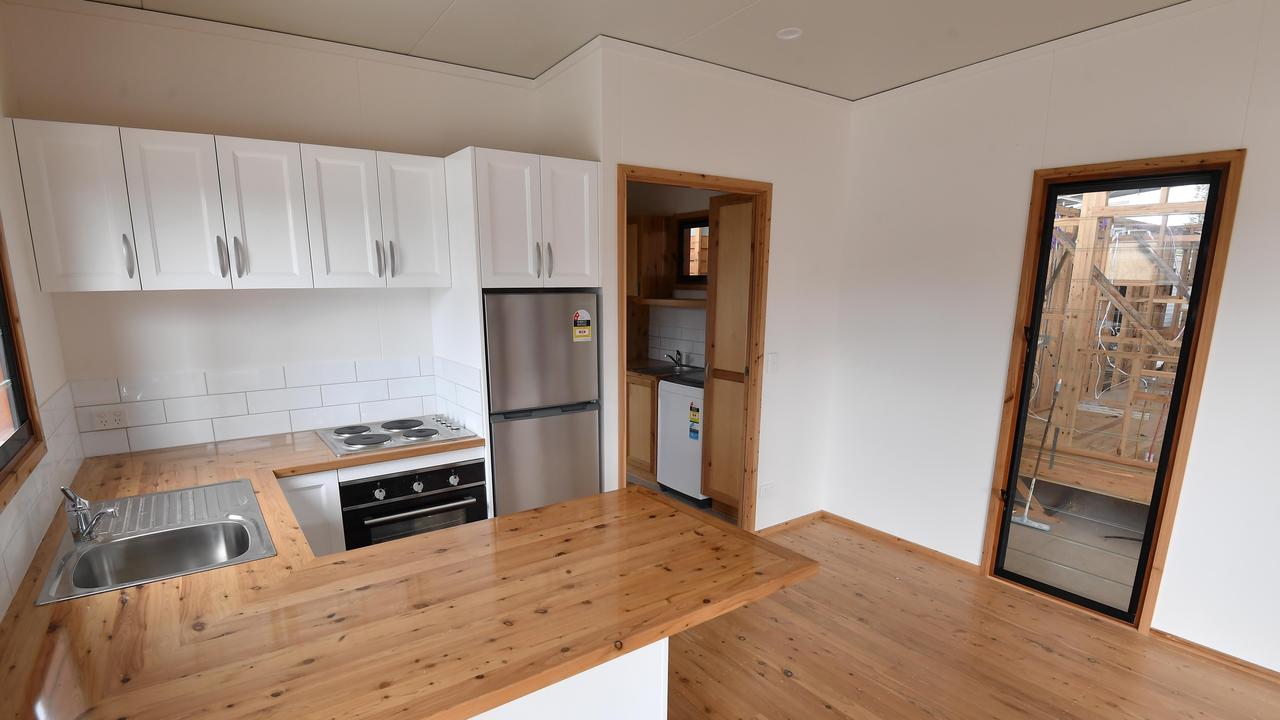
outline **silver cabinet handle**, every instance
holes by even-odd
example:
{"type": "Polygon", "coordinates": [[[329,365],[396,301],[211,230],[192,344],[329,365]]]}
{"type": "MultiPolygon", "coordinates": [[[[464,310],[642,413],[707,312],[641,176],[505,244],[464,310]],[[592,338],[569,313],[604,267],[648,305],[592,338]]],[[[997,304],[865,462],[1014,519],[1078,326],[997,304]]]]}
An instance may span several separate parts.
{"type": "Polygon", "coordinates": [[[547,242],[548,269],[547,276],[549,278],[553,277],[554,267],[554,261],[553,246],[547,242]]]}
{"type": "Polygon", "coordinates": [[[398,273],[396,247],[394,240],[388,242],[390,258],[390,273],[391,277],[395,277],[398,273]]]}
{"type": "Polygon", "coordinates": [[[364,526],[372,527],[402,520],[420,517],[467,506],[477,502],[476,497],[467,497],[461,500],[430,507],[417,509],[381,517],[363,519],[364,526]]]}
{"type": "Polygon", "coordinates": [[[233,240],[236,257],[236,273],[238,278],[243,278],[248,271],[248,263],[247,248],[241,239],[237,236],[233,236],[233,240]]]}
{"type": "Polygon", "coordinates": [[[230,271],[229,266],[229,259],[227,245],[223,237],[219,235],[216,238],[216,246],[218,257],[220,272],[220,276],[224,278],[228,277],[230,271]]]}
{"type": "Polygon", "coordinates": [[[536,277],[540,278],[542,274],[542,258],[541,243],[535,243],[536,255],[536,277]]]}
{"type": "Polygon", "coordinates": [[[122,243],[127,273],[130,279],[134,278],[136,270],[135,259],[131,241],[127,233],[122,234],[122,243]]]}
{"type": "Polygon", "coordinates": [[[381,241],[375,242],[375,247],[377,263],[377,274],[379,278],[384,277],[385,267],[383,250],[381,241]]]}

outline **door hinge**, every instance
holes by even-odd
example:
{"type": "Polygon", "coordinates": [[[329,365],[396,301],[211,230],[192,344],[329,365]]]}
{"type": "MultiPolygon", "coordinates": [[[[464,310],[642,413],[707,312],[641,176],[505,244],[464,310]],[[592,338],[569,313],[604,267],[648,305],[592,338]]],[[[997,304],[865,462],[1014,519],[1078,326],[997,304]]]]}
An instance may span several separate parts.
{"type": "Polygon", "coordinates": [[[1008,493],[1007,489],[1001,489],[999,493],[1000,499],[1003,502],[1008,503],[1008,493]]]}

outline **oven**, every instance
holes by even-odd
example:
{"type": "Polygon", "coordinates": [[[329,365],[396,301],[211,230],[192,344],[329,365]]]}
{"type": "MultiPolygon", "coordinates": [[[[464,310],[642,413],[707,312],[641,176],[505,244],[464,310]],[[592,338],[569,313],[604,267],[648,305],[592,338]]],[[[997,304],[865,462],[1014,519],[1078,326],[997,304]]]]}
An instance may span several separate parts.
{"type": "Polygon", "coordinates": [[[465,463],[349,481],[338,483],[346,548],[350,550],[488,518],[484,465],[482,460],[465,463]]]}

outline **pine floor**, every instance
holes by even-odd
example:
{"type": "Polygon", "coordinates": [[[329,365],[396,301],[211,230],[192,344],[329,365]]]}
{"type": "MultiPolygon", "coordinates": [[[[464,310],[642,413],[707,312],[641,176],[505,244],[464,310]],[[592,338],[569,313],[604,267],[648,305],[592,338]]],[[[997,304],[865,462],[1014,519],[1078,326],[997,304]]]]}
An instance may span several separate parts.
{"type": "Polygon", "coordinates": [[[822,563],[820,574],[804,583],[671,638],[670,719],[707,718],[774,719],[855,718],[1047,718],[1075,720],[1204,718],[1216,720],[1280,718],[1280,681],[1219,662],[1175,644],[1079,613],[980,576],[975,569],[927,554],[906,543],[820,518],[781,531],[771,538],[822,563]]]}

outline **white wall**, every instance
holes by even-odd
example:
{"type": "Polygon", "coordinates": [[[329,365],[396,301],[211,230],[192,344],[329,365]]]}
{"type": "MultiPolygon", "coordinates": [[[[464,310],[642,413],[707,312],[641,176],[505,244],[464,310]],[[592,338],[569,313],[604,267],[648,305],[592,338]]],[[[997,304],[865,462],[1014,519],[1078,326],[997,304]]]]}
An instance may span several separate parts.
{"type": "Polygon", "coordinates": [[[1154,624],[1157,628],[1262,665],[1280,669],[1280,625],[1273,616],[1280,580],[1274,571],[1277,542],[1268,521],[1250,522],[1251,510],[1280,505],[1280,485],[1270,456],[1274,401],[1280,394],[1272,359],[1280,350],[1274,315],[1272,268],[1280,267],[1274,208],[1280,172],[1280,6],[1255,0],[1201,0],[973,67],[854,104],[851,121],[852,219],[841,264],[846,274],[838,295],[841,373],[834,378],[840,412],[832,413],[827,509],[971,562],[979,562],[1033,169],[1042,167],[1246,147],[1249,157],[1197,425],[1154,624]]]}

